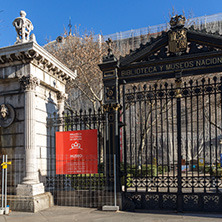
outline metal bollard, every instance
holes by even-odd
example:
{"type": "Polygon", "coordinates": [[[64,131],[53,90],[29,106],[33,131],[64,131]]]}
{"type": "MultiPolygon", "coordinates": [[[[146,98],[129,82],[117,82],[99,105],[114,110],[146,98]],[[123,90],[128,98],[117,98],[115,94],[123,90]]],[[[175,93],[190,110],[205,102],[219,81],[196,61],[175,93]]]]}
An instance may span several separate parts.
{"type": "MultiPolygon", "coordinates": [[[[4,169],[2,166],[2,197],[1,195],[2,199],[2,200],[0,212],[1,215],[4,214],[4,169]]],[[[4,164],[5,161],[5,156],[4,154],[2,160],[4,164]]]]}
{"type": "Polygon", "coordinates": [[[5,212],[5,214],[9,214],[9,205],[7,205],[7,166],[12,164],[10,163],[12,162],[8,162],[8,157],[7,155],[3,155],[3,159],[2,159],[3,161],[1,165],[2,167],[2,202],[0,211],[0,215],[4,214],[5,212]]]}

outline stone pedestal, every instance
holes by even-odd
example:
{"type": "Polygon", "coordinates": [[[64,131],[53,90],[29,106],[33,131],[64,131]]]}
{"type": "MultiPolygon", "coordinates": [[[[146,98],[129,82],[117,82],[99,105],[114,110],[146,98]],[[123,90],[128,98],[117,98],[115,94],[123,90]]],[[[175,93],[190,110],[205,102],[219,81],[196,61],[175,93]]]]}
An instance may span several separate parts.
{"type": "Polygon", "coordinates": [[[45,191],[43,183],[39,183],[37,184],[18,184],[17,189],[16,187],[17,192],[17,196],[10,196],[8,197],[10,209],[17,211],[35,212],[40,211],[46,209],[54,205],[52,193],[45,193],[45,191]]]}
{"type": "Polygon", "coordinates": [[[17,195],[22,196],[35,196],[41,194],[43,194],[45,191],[43,184],[44,183],[40,183],[36,184],[18,184],[16,191],[17,189],[17,195]]]}
{"type": "Polygon", "coordinates": [[[47,192],[46,193],[33,196],[25,196],[9,195],[7,196],[8,200],[8,205],[9,205],[11,210],[14,211],[32,212],[34,213],[48,208],[53,206],[54,204],[53,197],[51,193],[47,192]]]}

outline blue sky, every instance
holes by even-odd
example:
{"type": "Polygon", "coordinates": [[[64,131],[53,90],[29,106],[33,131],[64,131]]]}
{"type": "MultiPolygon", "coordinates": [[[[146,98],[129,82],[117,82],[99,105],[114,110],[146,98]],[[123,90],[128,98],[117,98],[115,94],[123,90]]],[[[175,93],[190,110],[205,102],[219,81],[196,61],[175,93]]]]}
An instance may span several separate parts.
{"type": "Polygon", "coordinates": [[[58,36],[63,34],[64,27],[68,28],[69,18],[70,16],[71,18],[72,25],[80,25],[80,31],[83,32],[86,30],[92,31],[96,34],[101,34],[105,35],[127,30],[140,28],[165,23],[169,20],[168,14],[172,11],[173,6],[180,15],[184,9],[187,16],[191,12],[194,17],[214,14],[222,12],[222,0],[137,0],[1,0],[0,5],[0,47],[13,45],[16,39],[16,33],[12,24],[13,20],[17,17],[19,17],[20,10],[26,11],[27,15],[26,17],[31,20],[34,26],[33,32],[36,36],[37,42],[41,45],[47,44],[47,40],[54,40],[58,36]]]}

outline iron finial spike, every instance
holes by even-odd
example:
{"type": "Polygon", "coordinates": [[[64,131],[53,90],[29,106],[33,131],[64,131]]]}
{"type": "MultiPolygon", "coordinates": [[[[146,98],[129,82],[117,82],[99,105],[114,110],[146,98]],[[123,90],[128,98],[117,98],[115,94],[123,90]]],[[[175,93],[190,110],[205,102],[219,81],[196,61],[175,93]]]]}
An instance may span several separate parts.
{"type": "Polygon", "coordinates": [[[69,15],[69,26],[68,24],[69,30],[69,35],[72,35],[72,30],[71,17],[69,15]]]}

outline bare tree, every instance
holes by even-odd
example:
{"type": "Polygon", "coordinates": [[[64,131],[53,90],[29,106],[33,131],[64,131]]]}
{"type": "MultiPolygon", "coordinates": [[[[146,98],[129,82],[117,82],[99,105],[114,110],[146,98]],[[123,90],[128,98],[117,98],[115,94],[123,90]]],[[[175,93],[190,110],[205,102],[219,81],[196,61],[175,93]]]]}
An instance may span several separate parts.
{"type": "Polygon", "coordinates": [[[99,63],[101,63],[101,58],[105,55],[106,51],[106,44],[102,44],[102,38],[100,35],[96,37],[91,33],[80,36],[77,31],[73,34],[69,33],[68,36],[66,33],[56,41],[49,43],[45,48],[72,70],[77,70],[78,75],[75,81],[69,82],[66,89],[68,94],[69,94],[69,98],[66,102],[66,107],[71,110],[84,107],[91,106],[95,108],[102,105],[103,101],[103,94],[102,73],[98,66],[99,63]]]}

